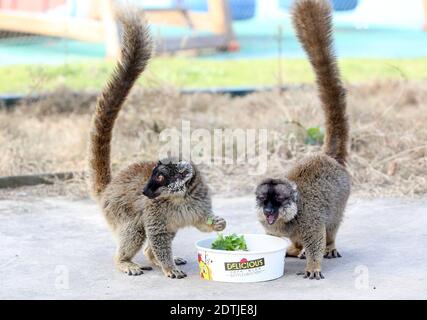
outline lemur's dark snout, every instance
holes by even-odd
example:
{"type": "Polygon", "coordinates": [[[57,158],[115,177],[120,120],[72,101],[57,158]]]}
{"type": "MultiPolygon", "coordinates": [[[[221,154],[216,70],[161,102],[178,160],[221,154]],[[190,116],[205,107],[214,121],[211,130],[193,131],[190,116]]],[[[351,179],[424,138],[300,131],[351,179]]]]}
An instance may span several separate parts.
{"type": "Polygon", "coordinates": [[[272,207],[268,207],[264,208],[264,213],[265,215],[269,215],[273,214],[274,210],[272,207]]]}
{"type": "Polygon", "coordinates": [[[143,191],[143,195],[149,198],[149,199],[153,199],[159,196],[159,194],[155,192],[153,192],[150,188],[146,187],[145,187],[143,191]]]}
{"type": "Polygon", "coordinates": [[[278,209],[274,207],[271,203],[268,203],[265,207],[264,205],[263,212],[264,214],[268,223],[269,224],[271,225],[275,223],[278,217],[278,209]]]}
{"type": "Polygon", "coordinates": [[[265,205],[264,203],[263,211],[265,215],[270,215],[274,214],[277,210],[271,201],[268,201],[265,205]]]}

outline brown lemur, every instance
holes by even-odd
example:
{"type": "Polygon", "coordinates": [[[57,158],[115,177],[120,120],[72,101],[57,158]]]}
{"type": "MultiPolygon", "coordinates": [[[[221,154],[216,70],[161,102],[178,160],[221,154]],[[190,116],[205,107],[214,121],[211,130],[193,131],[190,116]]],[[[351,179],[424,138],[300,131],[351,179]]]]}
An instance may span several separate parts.
{"type": "Polygon", "coordinates": [[[306,257],[307,261],[304,277],[312,279],[322,279],[321,265],[323,258],[335,258],[340,256],[335,246],[335,240],[350,192],[350,176],[346,169],[347,149],[349,137],[349,127],[346,112],[346,97],[333,49],[332,26],[332,11],[328,0],[297,0],[293,8],[292,19],[299,39],[307,53],[316,75],[316,81],[323,110],[325,114],[325,140],[322,152],[302,159],[283,177],[263,181],[256,189],[256,196],[258,217],[268,234],[289,238],[292,242],[287,252],[288,256],[306,257]]]}
{"type": "Polygon", "coordinates": [[[144,70],[152,53],[152,42],[148,30],[135,12],[121,10],[117,15],[122,29],[123,37],[121,44],[121,58],[98,99],[91,126],[89,149],[89,186],[94,197],[99,203],[108,223],[117,239],[118,245],[115,260],[117,268],[129,275],[141,275],[143,271],[153,269],[134,263],[132,259],[145,243],[144,253],[151,262],[160,267],[165,275],[171,278],[182,278],[187,275],[177,268],[177,264],[186,264],[185,260],[179,258],[174,260],[171,247],[173,238],[179,229],[188,226],[194,226],[203,232],[222,231],[226,226],[225,220],[212,214],[211,199],[208,188],[196,166],[190,162],[176,159],[164,159],[157,162],[142,162],[132,164],[113,177],[110,168],[110,152],[113,126],[119,112],[130,90],[139,76],[144,70]]]}

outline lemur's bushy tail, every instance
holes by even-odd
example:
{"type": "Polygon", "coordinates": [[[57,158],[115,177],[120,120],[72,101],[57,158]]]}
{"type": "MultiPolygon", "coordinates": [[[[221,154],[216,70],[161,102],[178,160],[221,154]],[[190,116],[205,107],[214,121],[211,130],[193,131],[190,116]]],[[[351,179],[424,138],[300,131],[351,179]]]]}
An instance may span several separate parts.
{"type": "Polygon", "coordinates": [[[349,127],[346,112],[346,93],[342,83],[334,52],[333,43],[332,9],[328,0],[297,0],[293,8],[293,23],[299,39],[308,55],[310,61],[315,72],[320,97],[326,120],[326,132],[325,137],[324,152],[328,155],[336,159],[339,163],[345,165],[348,153],[347,148],[349,137],[349,127]]]}
{"type": "Polygon", "coordinates": [[[139,76],[144,70],[151,56],[152,50],[152,42],[148,29],[141,20],[137,13],[131,10],[127,10],[118,12],[118,20],[122,30],[121,53],[121,59],[117,64],[109,80],[98,99],[91,126],[89,148],[89,167],[90,189],[94,197],[98,198],[105,189],[111,180],[110,157],[112,132],[115,121],[123,103],[128,95],[132,87],[139,76]]]}

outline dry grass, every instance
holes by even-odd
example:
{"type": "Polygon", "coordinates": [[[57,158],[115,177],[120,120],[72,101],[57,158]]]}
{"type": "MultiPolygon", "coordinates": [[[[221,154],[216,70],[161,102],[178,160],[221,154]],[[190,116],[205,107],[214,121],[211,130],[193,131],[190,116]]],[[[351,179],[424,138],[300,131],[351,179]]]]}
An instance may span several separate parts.
{"type": "MultiPolygon", "coordinates": [[[[211,130],[215,128],[269,128],[269,138],[276,138],[269,145],[268,175],[281,175],[288,166],[307,153],[319,150],[319,146],[308,146],[304,144],[305,127],[323,126],[323,117],[314,87],[306,87],[283,92],[259,93],[240,98],[202,94],[190,96],[180,95],[175,89],[165,88],[155,91],[144,91],[140,88],[136,89],[119,117],[114,135],[113,148],[113,168],[117,170],[134,161],[156,158],[159,150],[158,133],[165,128],[181,128],[181,120],[190,120],[192,128],[205,128],[211,130]],[[289,143],[288,138],[290,134],[296,137],[293,144],[289,143]]],[[[402,81],[349,86],[349,108],[352,142],[349,165],[353,178],[353,193],[359,196],[377,197],[392,196],[419,196],[427,193],[427,97],[426,83],[421,82],[411,83],[402,81]]],[[[25,103],[12,112],[0,112],[0,176],[63,171],[82,171],[85,167],[85,157],[90,114],[94,104],[93,98],[83,95],[75,96],[63,88],[38,103],[25,103]]],[[[202,166],[214,194],[236,195],[251,192],[262,177],[247,174],[254,171],[254,167],[249,165],[234,165],[230,166],[202,166]]],[[[57,194],[84,197],[86,193],[83,178],[47,187],[34,187],[11,191],[0,191],[0,198],[10,197],[17,192],[57,194]]]]}

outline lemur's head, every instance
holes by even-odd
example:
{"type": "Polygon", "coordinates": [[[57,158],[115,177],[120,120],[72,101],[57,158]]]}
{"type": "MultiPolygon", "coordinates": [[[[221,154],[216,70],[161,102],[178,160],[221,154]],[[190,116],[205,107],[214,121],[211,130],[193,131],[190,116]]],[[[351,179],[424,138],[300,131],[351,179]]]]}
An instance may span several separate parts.
{"type": "Polygon", "coordinates": [[[186,193],[188,185],[192,178],[194,173],[194,169],[191,163],[186,161],[181,161],[174,159],[164,159],[159,161],[153,169],[151,176],[143,190],[143,194],[149,198],[152,199],[156,198],[162,195],[169,195],[173,194],[178,195],[183,195],[186,193]]]}
{"type": "Polygon", "coordinates": [[[256,190],[256,200],[259,216],[262,222],[264,218],[268,225],[273,225],[276,221],[281,220],[288,222],[292,220],[297,214],[297,208],[298,192],[296,184],[294,182],[284,179],[268,179],[259,184],[256,190]]]}

